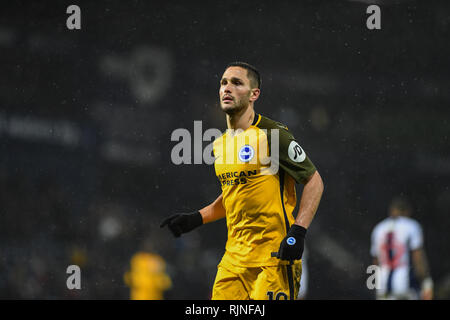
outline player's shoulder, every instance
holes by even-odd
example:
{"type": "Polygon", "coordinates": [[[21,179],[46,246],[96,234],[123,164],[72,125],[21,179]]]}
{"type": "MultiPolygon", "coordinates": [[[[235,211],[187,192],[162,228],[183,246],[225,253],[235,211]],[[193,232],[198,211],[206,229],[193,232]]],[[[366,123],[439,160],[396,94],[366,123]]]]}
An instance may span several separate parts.
{"type": "Polygon", "coordinates": [[[374,226],[373,233],[376,234],[380,233],[382,234],[386,232],[386,230],[388,230],[392,229],[395,223],[395,221],[391,218],[393,217],[385,217],[374,226]]]}
{"type": "Polygon", "coordinates": [[[420,223],[416,220],[410,217],[404,216],[400,216],[402,217],[398,217],[400,218],[407,223],[416,224],[420,223]]]}
{"type": "Polygon", "coordinates": [[[384,218],[384,219],[376,223],[376,224],[373,229],[374,234],[376,232],[377,232],[382,229],[386,226],[389,220],[389,218],[384,218]]]}
{"type": "Polygon", "coordinates": [[[296,140],[293,134],[291,133],[286,125],[280,122],[259,114],[259,118],[256,123],[255,126],[259,128],[259,129],[266,130],[266,131],[269,136],[273,134],[273,130],[277,130],[279,135],[278,135],[281,142],[287,144],[291,142],[289,141],[296,140]]]}
{"type": "Polygon", "coordinates": [[[260,114],[257,114],[257,118],[255,122],[255,126],[261,129],[277,129],[282,130],[289,131],[288,127],[284,124],[280,122],[260,114]]]}
{"type": "Polygon", "coordinates": [[[377,223],[373,230],[374,233],[381,232],[385,232],[383,231],[387,229],[406,230],[420,230],[421,228],[419,222],[411,218],[403,216],[399,216],[401,217],[394,217],[396,218],[390,217],[384,218],[384,219],[377,223]]]}
{"type": "Polygon", "coordinates": [[[420,223],[416,220],[412,218],[403,216],[399,217],[399,218],[402,224],[409,228],[414,229],[421,229],[420,223]]]}
{"type": "Polygon", "coordinates": [[[225,137],[226,137],[227,133],[226,129],[223,133],[222,131],[222,134],[214,139],[213,144],[214,145],[215,145],[222,142],[225,137]]]}

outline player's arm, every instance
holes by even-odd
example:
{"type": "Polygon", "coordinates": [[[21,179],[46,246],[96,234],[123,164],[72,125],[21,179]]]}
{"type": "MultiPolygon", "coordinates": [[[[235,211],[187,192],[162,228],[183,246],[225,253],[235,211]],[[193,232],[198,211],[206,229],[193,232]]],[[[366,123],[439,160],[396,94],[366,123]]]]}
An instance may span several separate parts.
{"type": "Polygon", "coordinates": [[[304,186],[300,201],[299,209],[294,223],[288,231],[286,237],[281,241],[277,257],[283,260],[296,260],[301,259],[304,248],[304,241],[308,227],[309,227],[317,211],[322,195],[324,189],[324,185],[321,176],[312,162],[299,144],[287,130],[280,130],[279,153],[279,164],[282,170],[294,179],[298,183],[302,183],[304,186]]]}
{"type": "Polygon", "coordinates": [[[419,248],[412,251],[412,261],[416,275],[422,285],[422,299],[427,300],[431,300],[433,297],[433,282],[429,270],[427,258],[425,252],[424,248],[419,248]]]}
{"type": "Polygon", "coordinates": [[[323,182],[317,169],[307,181],[304,186],[303,192],[301,197],[299,211],[294,223],[290,228],[286,236],[281,243],[277,257],[283,260],[294,260],[301,259],[304,248],[304,241],[308,227],[309,227],[314,217],[319,205],[324,188],[323,182]]]}
{"type": "Polygon", "coordinates": [[[317,170],[316,170],[308,180],[304,186],[300,202],[299,210],[295,222],[295,224],[307,229],[310,225],[314,217],[319,205],[322,195],[324,189],[324,185],[321,177],[317,170]]]}
{"type": "Polygon", "coordinates": [[[188,213],[181,213],[175,214],[169,217],[162,222],[160,226],[161,228],[167,225],[169,229],[175,237],[179,237],[181,234],[189,232],[198,227],[204,224],[215,221],[221,218],[225,217],[225,210],[222,203],[222,193],[214,202],[207,206],[197,211],[188,213]]]}
{"type": "Polygon", "coordinates": [[[223,206],[223,197],[221,193],[218,198],[213,202],[207,206],[199,210],[200,213],[202,217],[203,224],[209,223],[224,218],[226,214],[225,208],[223,206]]]}

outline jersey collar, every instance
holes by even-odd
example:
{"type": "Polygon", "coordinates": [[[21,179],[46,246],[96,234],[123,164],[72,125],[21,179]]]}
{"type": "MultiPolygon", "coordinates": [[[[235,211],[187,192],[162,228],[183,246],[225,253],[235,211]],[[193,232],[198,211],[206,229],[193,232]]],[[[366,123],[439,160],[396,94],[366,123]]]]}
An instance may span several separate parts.
{"type": "Polygon", "coordinates": [[[251,125],[254,126],[258,124],[260,120],[261,116],[260,114],[256,113],[255,114],[254,119],[251,125]]]}

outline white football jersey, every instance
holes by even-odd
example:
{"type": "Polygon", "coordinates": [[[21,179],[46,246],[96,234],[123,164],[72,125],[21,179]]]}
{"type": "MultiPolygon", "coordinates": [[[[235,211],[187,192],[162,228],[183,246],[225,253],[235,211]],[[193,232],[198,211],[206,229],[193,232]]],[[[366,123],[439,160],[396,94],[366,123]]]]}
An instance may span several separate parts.
{"type": "Polygon", "coordinates": [[[417,286],[412,271],[410,251],[423,247],[423,238],[422,229],[418,222],[410,218],[401,216],[399,217],[390,217],[385,219],[376,225],[371,236],[371,255],[377,258],[380,268],[379,289],[377,292],[377,298],[391,298],[418,299],[417,286]]]}

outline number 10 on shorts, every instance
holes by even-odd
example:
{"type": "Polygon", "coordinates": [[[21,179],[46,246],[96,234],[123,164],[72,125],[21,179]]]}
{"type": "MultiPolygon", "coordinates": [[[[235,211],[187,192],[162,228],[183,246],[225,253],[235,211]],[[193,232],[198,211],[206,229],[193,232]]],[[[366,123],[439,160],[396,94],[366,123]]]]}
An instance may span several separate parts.
{"type": "MultiPolygon", "coordinates": [[[[275,297],[275,300],[288,300],[288,295],[286,293],[282,292],[278,292],[275,297]]],[[[274,292],[270,291],[268,291],[267,294],[269,300],[274,300],[274,292]]]]}

